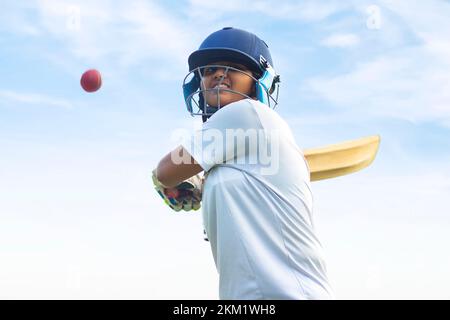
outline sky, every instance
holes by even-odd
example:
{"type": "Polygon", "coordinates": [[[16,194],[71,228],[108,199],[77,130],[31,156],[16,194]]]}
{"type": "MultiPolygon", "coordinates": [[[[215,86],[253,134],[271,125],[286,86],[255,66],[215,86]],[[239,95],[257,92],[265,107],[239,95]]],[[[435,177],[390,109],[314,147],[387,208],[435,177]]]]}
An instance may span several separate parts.
{"type": "Polygon", "coordinates": [[[272,0],[252,1],[250,6],[236,0],[131,1],[17,1],[7,0],[0,3],[0,209],[0,299],[218,299],[218,277],[208,242],[204,241],[201,212],[174,213],[166,207],[152,187],[151,172],[163,156],[177,145],[172,136],[180,128],[195,130],[202,121],[186,112],[180,85],[188,71],[187,58],[211,32],[230,26],[254,32],[269,45],[275,69],[281,76],[280,100],[276,110],[288,123],[300,148],[311,148],[377,134],[382,138],[378,154],[371,166],[351,175],[313,183],[315,227],[324,249],[329,274],[337,299],[449,299],[450,275],[450,107],[450,2],[409,0],[386,1],[283,1],[275,6],[272,0]],[[101,71],[103,87],[95,93],[85,93],[80,86],[81,73],[92,68],[101,71]]]}

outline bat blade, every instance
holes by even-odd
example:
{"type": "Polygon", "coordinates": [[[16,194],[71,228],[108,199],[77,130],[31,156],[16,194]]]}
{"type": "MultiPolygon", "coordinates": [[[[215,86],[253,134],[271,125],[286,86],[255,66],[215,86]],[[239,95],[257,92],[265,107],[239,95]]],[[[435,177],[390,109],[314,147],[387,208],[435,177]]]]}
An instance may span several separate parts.
{"type": "Polygon", "coordinates": [[[304,155],[310,169],[310,177],[311,181],[315,181],[332,178],[349,174],[360,170],[370,165],[375,158],[379,147],[380,135],[376,135],[330,145],[318,148],[304,149],[304,155]]]}

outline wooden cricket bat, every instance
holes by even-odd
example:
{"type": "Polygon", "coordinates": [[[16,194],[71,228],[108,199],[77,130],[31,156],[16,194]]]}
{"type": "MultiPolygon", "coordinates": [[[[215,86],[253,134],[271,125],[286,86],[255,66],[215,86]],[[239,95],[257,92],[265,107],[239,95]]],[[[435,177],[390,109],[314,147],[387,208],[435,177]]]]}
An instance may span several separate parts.
{"type": "Polygon", "coordinates": [[[330,145],[323,147],[307,149],[303,151],[310,170],[310,177],[311,181],[315,181],[332,178],[349,174],[360,170],[370,165],[375,158],[379,147],[380,135],[376,135],[330,145]]]}

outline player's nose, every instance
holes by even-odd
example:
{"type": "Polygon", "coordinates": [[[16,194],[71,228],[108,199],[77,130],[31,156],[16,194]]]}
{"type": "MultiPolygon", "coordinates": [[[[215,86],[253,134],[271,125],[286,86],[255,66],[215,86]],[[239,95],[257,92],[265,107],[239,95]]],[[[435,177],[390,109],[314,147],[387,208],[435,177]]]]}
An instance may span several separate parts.
{"type": "Polygon", "coordinates": [[[219,79],[225,77],[226,77],[226,76],[228,72],[227,68],[223,67],[217,67],[213,76],[214,76],[215,79],[219,79]]]}

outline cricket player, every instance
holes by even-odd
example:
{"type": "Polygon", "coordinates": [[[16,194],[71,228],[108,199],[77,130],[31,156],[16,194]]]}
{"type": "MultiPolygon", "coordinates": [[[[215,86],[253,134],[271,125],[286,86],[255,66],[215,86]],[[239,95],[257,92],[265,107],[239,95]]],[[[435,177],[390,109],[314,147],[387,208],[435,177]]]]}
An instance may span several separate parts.
{"type": "Polygon", "coordinates": [[[219,276],[219,299],[332,299],[334,295],[328,279],[321,244],[314,230],[313,199],[311,191],[309,169],[301,150],[297,145],[289,126],[273,109],[277,103],[278,90],[280,78],[274,69],[273,61],[266,43],[255,35],[240,29],[227,27],[213,33],[206,38],[197,50],[188,57],[189,72],[183,83],[184,95],[188,111],[192,114],[202,116],[203,122],[202,129],[187,137],[180,146],[164,157],[153,172],[153,181],[158,192],[172,209],[190,211],[202,207],[204,229],[210,245],[219,276]]]}

